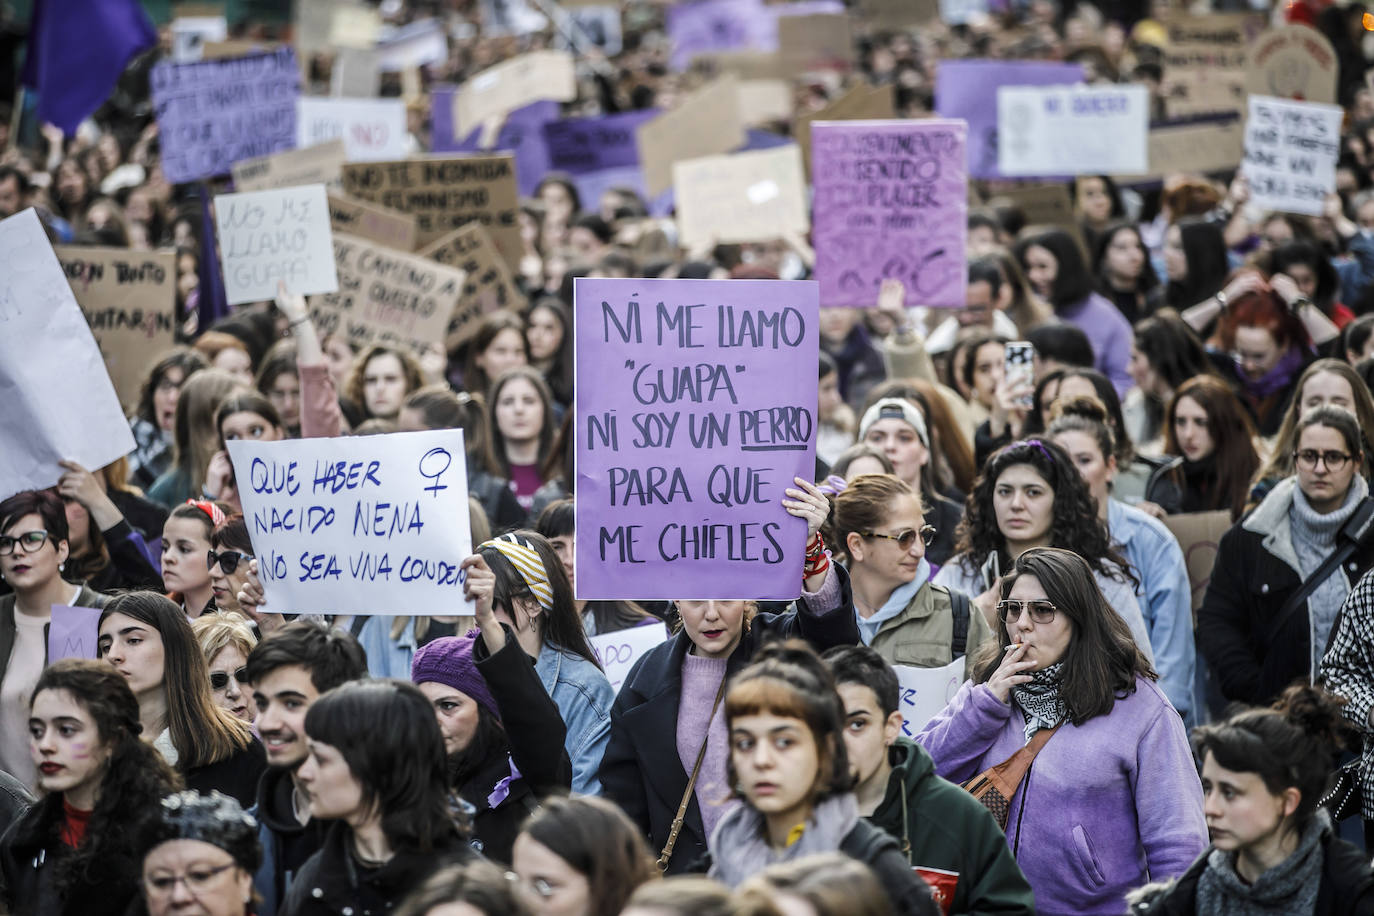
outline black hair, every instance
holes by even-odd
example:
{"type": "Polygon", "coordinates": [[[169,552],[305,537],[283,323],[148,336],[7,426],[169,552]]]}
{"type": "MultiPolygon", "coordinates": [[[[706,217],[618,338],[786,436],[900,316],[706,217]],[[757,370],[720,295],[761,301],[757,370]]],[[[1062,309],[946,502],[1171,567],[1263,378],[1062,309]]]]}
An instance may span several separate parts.
{"type": "Polygon", "coordinates": [[[332,627],[319,619],[303,618],[291,622],[265,636],[249,655],[246,664],[249,682],[255,684],[276,670],[293,665],[306,669],[317,692],[322,694],[349,681],[368,677],[366,652],[356,638],[346,630],[332,627]]]}
{"type": "Polygon", "coordinates": [[[1269,255],[1269,272],[1271,276],[1278,273],[1287,273],[1290,267],[1296,264],[1306,266],[1312,271],[1316,280],[1316,287],[1313,300],[1322,310],[1329,311],[1336,299],[1340,283],[1337,272],[1317,242],[1303,239],[1295,239],[1278,247],[1269,255]]]}
{"type": "Polygon", "coordinates": [[[1120,191],[1116,183],[1110,176],[1102,175],[1082,175],[1070,179],[1070,198],[1076,208],[1078,186],[1080,182],[1089,179],[1095,179],[1102,182],[1111,202],[1111,207],[1108,218],[1112,220],[1121,219],[1126,215],[1120,191]]]}
{"type": "Polygon", "coordinates": [[[587,913],[612,914],[621,912],[630,894],[641,885],[659,878],[659,873],[641,830],[617,805],[606,799],[588,796],[549,798],[523,825],[521,833],[545,847],[586,879],[588,887],[587,913]]]}
{"type": "Polygon", "coordinates": [[[602,245],[609,244],[614,237],[614,231],[608,222],[597,213],[588,212],[575,217],[569,228],[584,228],[591,232],[602,245]]]}
{"type": "MultiPolygon", "coordinates": [[[[600,663],[591,647],[573,602],[571,585],[553,548],[545,537],[532,530],[523,529],[513,532],[514,536],[535,550],[547,577],[552,596],[552,608],[541,613],[540,633],[545,642],[579,656],[600,668],[600,663]]],[[[513,599],[520,598],[534,601],[535,597],[523,575],[495,546],[478,547],[477,551],[486,561],[496,580],[492,598],[494,606],[504,607],[515,622],[520,618],[513,599]]]]}
{"type": "Polygon", "coordinates": [[[1043,359],[1054,360],[1069,366],[1091,368],[1094,364],[1094,351],[1090,340],[1083,330],[1074,325],[1059,323],[1051,323],[1042,325],[1029,331],[1026,338],[1034,347],[1037,354],[1043,359]]]}
{"type": "Polygon", "coordinates": [[[1165,289],[1165,301],[1171,306],[1181,309],[1190,307],[1210,297],[1221,289],[1231,271],[1227,247],[1222,229],[1204,217],[1185,217],[1177,221],[1187,265],[1187,274],[1182,280],[1170,279],[1165,289]]]}
{"type": "Polygon", "coordinates": [[[255,552],[248,532],[248,528],[244,516],[238,512],[226,517],[224,521],[214,528],[210,536],[210,542],[213,548],[226,547],[252,556],[255,552]]]}
{"type": "Polygon", "coordinates": [[[447,755],[445,764],[447,784],[461,793],[470,781],[485,769],[492,759],[505,760],[510,751],[507,735],[503,725],[495,713],[480,703],[475,703],[478,720],[468,744],[457,752],[447,755]]]}
{"type": "Polygon", "coordinates": [[[1106,254],[1117,234],[1124,231],[1132,233],[1142,252],[1142,265],[1140,274],[1136,281],[1135,291],[1142,294],[1151,292],[1161,283],[1149,256],[1149,250],[1143,239],[1139,227],[1130,221],[1116,220],[1105,227],[1097,236],[1097,242],[1092,256],[1100,290],[1107,291],[1110,287],[1107,271],[1106,254]]]}
{"type": "Polygon", "coordinates": [[[1085,255],[1079,241],[1064,228],[1050,227],[1022,239],[1015,247],[1015,253],[1024,270],[1027,250],[1032,247],[1044,248],[1055,259],[1057,268],[1048,298],[1053,306],[1057,309],[1078,303],[1087,298],[1093,291],[1093,277],[1087,266],[1085,255]]]}
{"type": "Polygon", "coordinates": [[[52,490],[25,490],[0,501],[0,533],[4,532],[24,516],[31,514],[39,515],[55,549],[59,542],[69,540],[69,532],[64,503],[52,490]]]}
{"type": "Polygon", "coordinates": [[[961,369],[961,379],[968,388],[972,389],[976,368],[978,351],[983,347],[993,343],[1004,347],[1008,342],[1005,338],[997,335],[984,334],[968,339],[967,348],[967,357],[961,369]]]}
{"type": "Polygon", "coordinates": [[[819,364],[818,379],[821,379],[838,371],[837,365],[834,359],[822,348],[819,352],[819,364]]]}
{"type": "Polygon", "coordinates": [[[256,390],[242,390],[228,396],[217,406],[215,416],[215,429],[222,447],[224,447],[223,424],[231,416],[237,413],[254,413],[261,417],[271,425],[285,431],[280,414],[268,398],[256,390]]]}
{"type": "MultiPolygon", "coordinates": [[[[1071,368],[1064,371],[1060,379],[1060,391],[1062,391],[1064,383],[1073,378],[1081,378],[1087,380],[1093,386],[1097,398],[1106,410],[1106,420],[1112,431],[1115,442],[1115,456],[1122,470],[1134,460],[1135,455],[1133,445],[1126,427],[1120,398],[1114,386],[1106,376],[1095,369],[1081,368],[1071,368]]],[[[1058,394],[1056,400],[1063,396],[1058,394]]]]}
{"type": "Polygon", "coordinates": [[[1356,354],[1363,351],[1374,334],[1374,314],[1363,314],[1352,321],[1343,329],[1339,344],[1340,357],[1348,360],[1351,354],[1356,354]]]}
{"type": "Polygon", "coordinates": [[[874,694],[880,711],[885,718],[898,710],[901,690],[896,673],[884,658],[874,649],[867,645],[835,646],[821,656],[829,667],[837,686],[848,683],[870,688],[874,694]]]}
{"type": "Polygon", "coordinates": [[[195,372],[208,367],[208,362],[200,352],[188,347],[183,346],[175,348],[160,358],[150,369],[142,387],[137,406],[134,412],[136,417],[156,425],[157,420],[154,414],[154,397],[157,387],[171,369],[180,369],[183,383],[195,372]]]}
{"type": "Polygon", "coordinates": [[[997,297],[1004,282],[1000,261],[994,256],[983,255],[970,261],[968,265],[967,278],[968,285],[979,282],[984,282],[989,284],[993,299],[997,297]]]}

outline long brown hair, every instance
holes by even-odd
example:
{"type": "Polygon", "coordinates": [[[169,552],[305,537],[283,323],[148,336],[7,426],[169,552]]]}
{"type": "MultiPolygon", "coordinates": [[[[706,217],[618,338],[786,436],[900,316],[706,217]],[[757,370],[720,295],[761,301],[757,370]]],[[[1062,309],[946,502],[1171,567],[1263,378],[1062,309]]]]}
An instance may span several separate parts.
{"type": "Polygon", "coordinates": [[[1360,450],[1364,456],[1360,474],[1367,479],[1374,479],[1374,449],[1368,444],[1370,431],[1374,431],[1374,400],[1366,383],[1350,364],[1342,360],[1324,358],[1310,364],[1300,378],[1277,434],[1271,456],[1254,476],[1255,481],[1286,478],[1294,473],[1292,454],[1296,448],[1299,422],[1303,413],[1302,401],[1304,388],[1309,380],[1320,373],[1336,375],[1346,380],[1352,390],[1355,414],[1362,433],[1360,450]]]}
{"type": "Polygon", "coordinates": [[[520,832],[549,850],[586,878],[588,885],[588,913],[619,913],[636,887],[660,878],[653,857],[638,827],[614,804],[602,798],[583,796],[573,798],[553,797],[545,800],[541,808],[526,821],[520,832]]]}
{"type": "MultiPolygon", "coordinates": [[[[1254,445],[1255,430],[1249,414],[1228,385],[1217,377],[1208,375],[1189,380],[1178,388],[1166,411],[1165,424],[1165,454],[1181,455],[1175,430],[1177,407],[1181,398],[1188,397],[1200,406],[1207,415],[1209,433],[1214,444],[1214,462],[1217,472],[1217,487],[1210,495],[1209,510],[1229,509],[1233,522],[1242,515],[1249,492],[1251,479],[1259,465],[1260,459],[1254,445]]],[[[1171,478],[1181,487],[1183,483],[1181,466],[1169,472],[1171,478]]]]}

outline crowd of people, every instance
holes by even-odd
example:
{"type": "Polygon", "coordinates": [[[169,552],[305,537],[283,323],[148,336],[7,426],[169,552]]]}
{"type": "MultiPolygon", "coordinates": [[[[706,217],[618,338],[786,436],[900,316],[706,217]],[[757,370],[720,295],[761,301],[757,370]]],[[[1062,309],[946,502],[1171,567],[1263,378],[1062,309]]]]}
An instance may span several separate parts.
{"type": "MultiPolygon", "coordinates": [[[[909,309],[901,280],[886,280],[868,308],[821,307],[815,477],[794,481],[757,510],[806,522],[796,601],[577,598],[573,278],[781,279],[811,276],[795,238],[683,251],[673,222],[631,187],[583,200],[574,177],[549,171],[520,207],[519,301],[485,314],[460,348],[356,347],[318,328],[298,294],[219,311],[201,187],[167,182],[148,94],[148,69],[170,52],[171,33],[131,62],[110,99],[72,135],[0,107],[0,219],[32,206],[54,243],[176,250],[176,347],[150,361],[128,419],[135,449],[103,468],[62,461],[49,488],[0,494],[0,913],[471,916],[1027,914],[1374,914],[1374,400],[1374,95],[1365,84],[1367,11],[1300,2],[1272,14],[1318,25],[1338,54],[1338,99],[1346,114],[1336,185],[1319,217],[1259,211],[1239,174],[1173,174],[1134,186],[1087,174],[1070,183],[1071,220],[1030,226],[1009,182],[975,182],[968,219],[966,307],[909,309]],[[461,561],[467,605],[438,616],[271,614],[226,443],[463,429],[474,553],[461,561]],[[613,688],[589,639],[648,624],[671,631],[613,688]],[[899,669],[952,667],[961,686],[928,722],[906,720],[899,669]],[[48,658],[53,606],[99,609],[94,659],[48,658]],[[1199,570],[1178,523],[1221,518],[1212,568],[1199,570]],[[1031,373],[1011,371],[1030,347],[1031,373]]],[[[971,57],[1080,61],[1093,82],[1144,82],[1161,110],[1170,90],[1158,39],[1169,5],[1032,1],[962,23],[891,29],[854,2],[854,65],[792,78],[794,116],[810,115],[860,82],[891,87],[898,118],[930,114],[939,61],[971,57]]],[[[505,4],[408,1],[376,11],[395,26],[437,14],[449,33],[448,61],[382,79],[380,93],[407,98],[411,149],[436,145],[426,93],[525,51],[571,39],[578,56],[578,92],[565,117],[671,107],[721,62],[673,68],[662,4],[621,3],[622,47],[608,55],[559,15],[524,35],[505,34],[505,4]]],[[[303,59],[307,92],[323,92],[338,57],[325,51],[303,59]]],[[[233,23],[236,37],[265,43],[293,37],[267,19],[233,23]]]]}

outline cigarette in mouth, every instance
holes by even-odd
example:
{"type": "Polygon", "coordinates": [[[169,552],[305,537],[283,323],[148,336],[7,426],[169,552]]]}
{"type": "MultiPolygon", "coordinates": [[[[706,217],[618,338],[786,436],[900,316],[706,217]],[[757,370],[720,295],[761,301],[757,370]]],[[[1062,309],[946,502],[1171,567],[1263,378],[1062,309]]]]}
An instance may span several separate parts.
{"type": "Polygon", "coordinates": [[[1006,650],[1009,651],[1020,647],[1023,644],[1015,643],[1005,647],[1006,650]]]}

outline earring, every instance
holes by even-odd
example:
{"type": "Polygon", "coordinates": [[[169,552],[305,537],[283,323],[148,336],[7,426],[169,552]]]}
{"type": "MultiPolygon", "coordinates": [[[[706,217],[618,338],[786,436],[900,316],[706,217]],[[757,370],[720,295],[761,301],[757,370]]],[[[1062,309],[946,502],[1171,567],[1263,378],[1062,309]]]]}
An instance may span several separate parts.
{"type": "Polygon", "coordinates": [[[61,572],[65,571],[65,563],[60,563],[59,566],[59,572],[61,572]]]}

